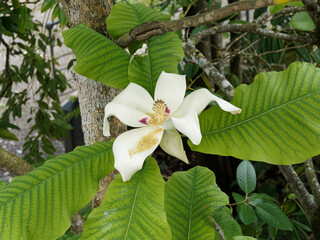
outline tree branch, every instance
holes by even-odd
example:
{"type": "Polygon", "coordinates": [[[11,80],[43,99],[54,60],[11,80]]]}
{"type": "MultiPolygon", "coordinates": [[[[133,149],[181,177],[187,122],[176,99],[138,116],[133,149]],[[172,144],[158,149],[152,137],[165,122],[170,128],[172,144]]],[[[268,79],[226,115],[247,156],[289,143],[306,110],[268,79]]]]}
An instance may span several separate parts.
{"type": "Polygon", "coordinates": [[[147,22],[135,27],[128,33],[122,36],[118,39],[117,44],[123,48],[127,47],[131,43],[134,41],[141,41],[146,40],[154,36],[160,35],[164,34],[168,32],[180,30],[189,27],[197,27],[203,25],[207,23],[221,19],[237,12],[265,7],[275,4],[273,0],[245,0],[230,4],[220,9],[214,9],[209,12],[176,20],[164,21],[158,22],[160,21],[147,22]]]}
{"type": "Polygon", "coordinates": [[[206,74],[210,79],[212,79],[227,96],[230,100],[233,98],[234,88],[230,82],[226,79],[224,75],[220,73],[216,67],[197,49],[196,48],[194,44],[189,40],[188,42],[184,43],[183,47],[186,54],[191,57],[192,61],[200,67],[206,74]]]}
{"type": "Polygon", "coordinates": [[[232,24],[215,26],[211,28],[202,31],[192,36],[190,39],[196,44],[203,38],[208,36],[209,35],[213,35],[217,33],[228,32],[251,32],[270,37],[289,41],[295,41],[305,43],[311,43],[315,42],[309,37],[300,36],[293,34],[288,34],[277,32],[270,30],[259,28],[257,24],[253,23],[250,23],[246,24],[232,24]]]}
{"type": "Polygon", "coordinates": [[[287,182],[299,201],[306,214],[308,219],[311,221],[313,218],[313,216],[317,209],[317,205],[316,204],[313,200],[300,179],[291,165],[278,165],[287,182]]]}
{"type": "Polygon", "coordinates": [[[315,173],[312,159],[309,159],[304,163],[305,167],[305,172],[307,180],[310,186],[312,192],[314,196],[316,204],[319,206],[320,206],[320,187],[319,182],[315,173]]]}
{"type": "Polygon", "coordinates": [[[25,174],[33,170],[35,168],[34,167],[23,159],[14,154],[11,153],[0,147],[0,168],[2,168],[6,171],[7,171],[16,176],[20,176],[25,174]]]}

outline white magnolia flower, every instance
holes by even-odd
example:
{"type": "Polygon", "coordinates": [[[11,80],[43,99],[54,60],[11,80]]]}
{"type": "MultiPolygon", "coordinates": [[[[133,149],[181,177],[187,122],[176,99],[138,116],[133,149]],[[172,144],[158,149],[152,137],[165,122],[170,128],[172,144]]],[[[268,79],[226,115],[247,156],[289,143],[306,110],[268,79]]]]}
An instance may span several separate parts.
{"type": "Polygon", "coordinates": [[[135,83],[131,83],[111,102],[106,105],[103,132],[104,136],[110,136],[109,125],[107,118],[112,115],[117,117],[120,121],[129,126],[138,128],[126,132],[117,137],[113,145],[113,150],[115,161],[115,167],[120,173],[124,181],[129,181],[133,174],[142,168],[143,163],[147,156],[155,150],[159,144],[164,151],[173,156],[187,163],[189,163],[183,147],[182,140],[179,132],[185,135],[196,145],[200,144],[202,136],[200,130],[198,116],[210,102],[216,101],[223,110],[234,114],[238,114],[242,111],[228,102],[212,94],[206,89],[200,89],[193,92],[185,98],[186,84],[185,76],[162,72],[157,82],[153,99],[145,89],[135,83]]]}

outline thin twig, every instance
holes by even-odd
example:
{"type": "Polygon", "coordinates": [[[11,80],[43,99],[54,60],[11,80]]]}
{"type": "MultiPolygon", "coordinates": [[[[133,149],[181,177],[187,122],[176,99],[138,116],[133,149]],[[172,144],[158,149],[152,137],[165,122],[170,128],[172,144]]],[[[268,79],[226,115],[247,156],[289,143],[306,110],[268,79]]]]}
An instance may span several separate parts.
{"type": "Polygon", "coordinates": [[[214,228],[218,234],[221,240],[226,240],[226,239],[223,232],[221,228],[218,224],[211,215],[210,218],[212,222],[212,224],[214,228]]]}
{"type": "Polygon", "coordinates": [[[0,40],[2,43],[6,48],[6,60],[5,65],[6,77],[7,77],[9,82],[6,86],[2,91],[0,94],[0,99],[5,96],[5,94],[9,88],[10,88],[13,83],[13,82],[10,71],[10,48],[8,44],[1,38],[0,39],[0,40]]]}

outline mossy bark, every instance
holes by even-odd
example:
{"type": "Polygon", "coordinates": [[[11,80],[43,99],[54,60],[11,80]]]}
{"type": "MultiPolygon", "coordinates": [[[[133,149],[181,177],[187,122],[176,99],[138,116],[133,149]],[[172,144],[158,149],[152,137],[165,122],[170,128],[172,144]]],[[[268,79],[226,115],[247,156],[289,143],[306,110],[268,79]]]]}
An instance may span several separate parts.
{"type": "Polygon", "coordinates": [[[7,171],[16,176],[20,176],[25,174],[33,170],[35,168],[34,167],[23,159],[14,154],[11,153],[0,147],[0,168],[5,169],[3,170],[7,171]]]}

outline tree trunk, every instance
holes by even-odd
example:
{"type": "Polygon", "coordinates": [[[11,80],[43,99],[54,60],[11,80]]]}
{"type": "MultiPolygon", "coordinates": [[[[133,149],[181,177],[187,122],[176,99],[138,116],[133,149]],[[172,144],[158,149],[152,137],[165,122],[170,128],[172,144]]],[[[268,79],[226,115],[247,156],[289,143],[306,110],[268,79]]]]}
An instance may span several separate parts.
{"type": "MultiPolygon", "coordinates": [[[[73,71],[73,75],[78,84],[78,94],[80,106],[80,110],[82,121],[82,129],[84,136],[85,145],[90,145],[96,142],[106,141],[117,136],[126,130],[126,126],[122,124],[115,118],[111,118],[110,129],[111,137],[107,138],[103,136],[103,130],[104,108],[120,91],[114,88],[104,85],[99,82],[91,80],[78,74],[73,71]]],[[[106,19],[110,12],[113,2],[112,0],[58,0],[62,9],[68,20],[68,27],[74,27],[82,23],[84,23],[94,30],[107,37],[109,37],[106,26],[106,19]]],[[[116,171],[113,171],[110,175],[100,181],[99,187],[101,188],[92,201],[92,207],[98,206],[101,202],[107,188],[116,175],[116,171]]],[[[74,232],[78,232],[82,231],[82,226],[79,227],[79,216],[75,215],[73,218],[73,223],[71,228],[74,232]]]]}

